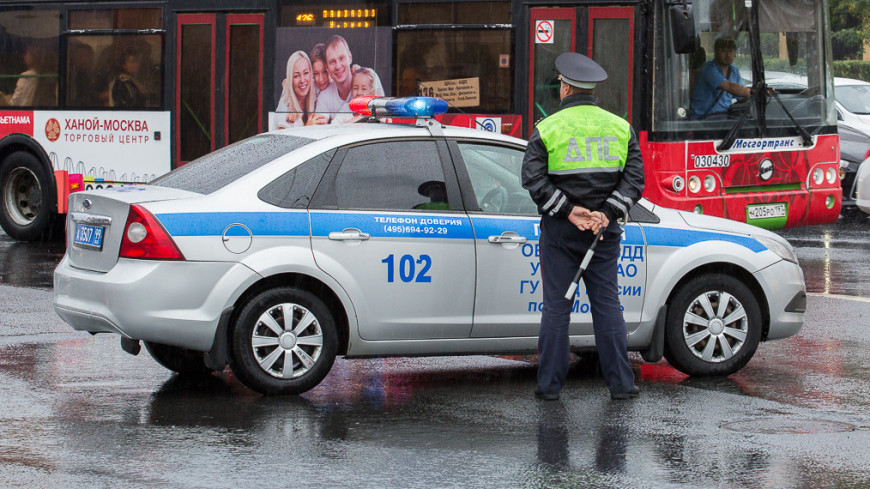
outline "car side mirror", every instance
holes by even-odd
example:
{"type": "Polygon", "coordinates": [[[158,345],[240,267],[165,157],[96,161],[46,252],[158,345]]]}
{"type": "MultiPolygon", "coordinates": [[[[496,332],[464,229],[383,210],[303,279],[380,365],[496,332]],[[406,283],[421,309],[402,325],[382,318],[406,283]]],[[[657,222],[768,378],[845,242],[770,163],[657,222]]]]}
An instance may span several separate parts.
{"type": "Polygon", "coordinates": [[[671,31],[675,54],[689,54],[694,52],[696,48],[696,37],[692,5],[691,3],[679,3],[670,5],[671,31]]]}

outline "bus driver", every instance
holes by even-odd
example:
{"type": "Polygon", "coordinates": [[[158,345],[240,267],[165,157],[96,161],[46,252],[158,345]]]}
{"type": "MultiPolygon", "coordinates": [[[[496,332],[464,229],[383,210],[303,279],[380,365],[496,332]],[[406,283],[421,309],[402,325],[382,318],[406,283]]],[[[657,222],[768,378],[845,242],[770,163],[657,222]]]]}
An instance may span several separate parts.
{"type": "Polygon", "coordinates": [[[732,39],[721,37],[714,42],[714,59],[702,65],[692,93],[691,103],[690,118],[694,120],[702,119],[712,115],[725,113],[734,101],[733,97],[748,97],[751,93],[750,88],[740,84],[741,80],[740,72],[737,67],[732,65],[735,57],[736,45],[732,39]]]}

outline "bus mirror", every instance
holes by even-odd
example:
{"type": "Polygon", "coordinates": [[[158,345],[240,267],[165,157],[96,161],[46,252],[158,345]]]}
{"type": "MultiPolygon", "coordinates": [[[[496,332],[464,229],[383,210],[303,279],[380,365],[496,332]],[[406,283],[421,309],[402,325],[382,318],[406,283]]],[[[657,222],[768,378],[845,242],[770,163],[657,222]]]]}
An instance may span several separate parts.
{"type": "Polygon", "coordinates": [[[795,66],[798,61],[798,50],[799,46],[798,33],[790,32],[786,32],[786,46],[789,63],[790,66],[795,66]]]}
{"type": "Polygon", "coordinates": [[[689,2],[680,4],[674,4],[670,6],[671,30],[675,54],[687,54],[695,52],[696,46],[696,38],[692,6],[689,2]]]}

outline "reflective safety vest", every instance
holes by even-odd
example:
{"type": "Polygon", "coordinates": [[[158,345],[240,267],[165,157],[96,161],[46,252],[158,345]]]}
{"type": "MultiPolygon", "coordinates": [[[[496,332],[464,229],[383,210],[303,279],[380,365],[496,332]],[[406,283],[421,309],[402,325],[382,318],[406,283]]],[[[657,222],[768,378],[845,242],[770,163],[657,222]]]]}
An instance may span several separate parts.
{"type": "Polygon", "coordinates": [[[541,121],[536,127],[548,152],[548,172],[554,175],[565,175],[583,173],[606,173],[622,171],[626,162],[628,145],[631,135],[630,125],[627,121],[595,105],[580,105],[563,109],[541,121]]]}

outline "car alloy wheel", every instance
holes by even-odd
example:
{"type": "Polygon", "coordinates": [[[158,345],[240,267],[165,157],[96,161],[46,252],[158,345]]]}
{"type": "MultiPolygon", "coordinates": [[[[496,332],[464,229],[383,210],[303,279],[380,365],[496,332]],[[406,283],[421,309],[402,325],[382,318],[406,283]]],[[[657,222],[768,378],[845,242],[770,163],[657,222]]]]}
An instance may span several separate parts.
{"type": "Polygon", "coordinates": [[[298,394],[313,388],[326,376],[334,362],[337,349],[337,330],[328,308],[318,297],[306,291],[290,287],[276,287],[259,293],[243,303],[236,319],[231,337],[231,366],[236,376],[248,387],[263,394],[298,394]]]}
{"type": "Polygon", "coordinates": [[[688,375],[701,376],[730,375],[744,366],[754,354],[760,340],[762,328],[762,317],[756,293],[738,278],[728,275],[712,273],[695,277],[679,287],[669,300],[665,333],[665,356],[671,365],[688,375]]]}
{"type": "Polygon", "coordinates": [[[685,313],[682,327],[684,339],[689,350],[696,356],[707,362],[720,362],[730,359],[742,348],[745,343],[748,331],[748,318],[745,310],[739,300],[727,292],[719,290],[711,290],[698,295],[685,313]]]}
{"type": "Polygon", "coordinates": [[[294,303],[282,303],[274,306],[261,314],[253,330],[251,339],[252,353],[263,370],[274,377],[286,379],[297,378],[308,372],[321,356],[323,344],[323,333],[317,318],[309,309],[294,303]]]}

